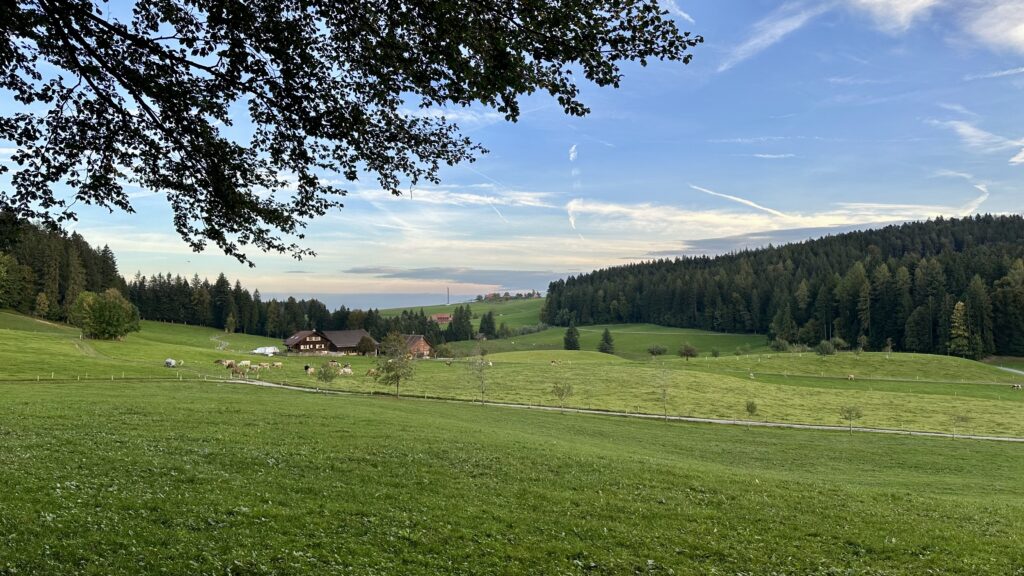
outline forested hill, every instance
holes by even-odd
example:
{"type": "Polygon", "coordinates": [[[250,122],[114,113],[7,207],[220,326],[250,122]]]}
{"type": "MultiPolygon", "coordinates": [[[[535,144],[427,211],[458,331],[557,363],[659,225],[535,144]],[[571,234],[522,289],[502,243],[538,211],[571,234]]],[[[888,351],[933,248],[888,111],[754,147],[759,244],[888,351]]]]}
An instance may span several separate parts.
{"type": "Polygon", "coordinates": [[[838,337],[851,345],[879,351],[885,347],[927,353],[949,353],[978,358],[993,354],[1024,356],[1024,219],[1020,216],[982,216],[960,219],[941,219],[837,235],[811,241],[720,256],[660,260],[609,268],[551,283],[541,320],[555,325],[631,322],[643,322],[730,332],[762,332],[772,339],[809,345],[838,337]]]}

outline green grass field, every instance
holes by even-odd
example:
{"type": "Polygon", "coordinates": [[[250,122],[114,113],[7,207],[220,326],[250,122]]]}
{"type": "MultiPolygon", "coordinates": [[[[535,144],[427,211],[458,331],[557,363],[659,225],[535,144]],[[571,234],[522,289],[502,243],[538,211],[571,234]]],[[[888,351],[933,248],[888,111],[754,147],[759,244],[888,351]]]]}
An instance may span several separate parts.
{"type": "MultiPolygon", "coordinates": [[[[1024,382],[1024,377],[984,364],[954,358],[905,354],[845,354],[824,358],[809,354],[757,354],[686,360],[673,356],[634,360],[590,351],[536,350],[488,354],[493,366],[486,370],[483,395],[486,400],[524,404],[559,405],[551,390],[556,383],[571,382],[575,391],[566,406],[626,412],[735,419],[748,419],[744,406],[749,399],[758,403],[757,421],[843,425],[838,412],[845,405],[858,405],[864,414],[858,426],[952,433],[958,415],[969,419],[959,425],[959,432],[1024,437],[1024,394],[1010,390],[1009,382],[1024,382]]],[[[72,328],[7,314],[0,330],[0,379],[49,380],[199,379],[228,377],[227,371],[213,363],[218,359],[267,361],[246,351],[276,341],[244,335],[231,335],[205,328],[149,322],[122,342],[82,341],[72,328]],[[166,357],[185,362],[174,370],[162,367],[166,357]]],[[[416,363],[415,376],[401,388],[402,394],[464,400],[479,400],[482,392],[465,359],[449,364],[433,360],[416,363]]],[[[284,368],[260,372],[258,379],[279,383],[366,393],[392,393],[365,374],[374,364],[374,358],[345,357],[353,365],[354,375],[326,384],[303,372],[304,364],[323,364],[323,358],[281,357],[284,368]]],[[[628,342],[632,329],[638,343],[657,335],[647,326],[616,326],[617,341],[628,342]]],[[[723,336],[693,334],[711,340],[723,336]]],[[[663,334],[674,335],[674,329],[663,329],[663,334]]]]}
{"type": "MultiPolygon", "coordinates": [[[[762,335],[717,333],[698,330],[665,327],[648,324],[629,324],[625,325],[600,325],[579,327],[581,350],[596,351],[604,328],[609,329],[613,338],[616,355],[633,359],[646,359],[651,357],[647,351],[652,345],[662,345],[668,350],[667,355],[674,356],[682,344],[689,343],[695,346],[702,355],[709,354],[712,349],[717,349],[724,355],[734,354],[735,350],[740,349],[745,353],[767,351],[766,338],[762,335]]],[[[507,339],[491,340],[479,344],[490,352],[530,351],[537,350],[562,350],[565,328],[554,327],[541,332],[507,339]]],[[[457,352],[468,353],[478,345],[473,342],[458,342],[451,345],[457,352]]]]}
{"type": "Polygon", "coordinates": [[[122,383],[3,383],[0,391],[0,574],[196,574],[291,575],[580,574],[1019,575],[1024,573],[1024,460],[1021,445],[892,436],[663,423],[405,399],[328,396],[214,383],[122,383]]]}
{"type": "Polygon", "coordinates": [[[428,316],[434,314],[451,314],[457,306],[469,304],[474,315],[474,325],[479,329],[479,321],[481,316],[489,311],[494,311],[497,326],[504,322],[513,329],[525,326],[534,326],[540,323],[540,313],[544,303],[544,298],[512,300],[504,302],[479,302],[457,303],[449,305],[440,305],[405,308],[381,309],[380,313],[386,317],[396,316],[405,310],[416,312],[422,309],[428,316]]]}

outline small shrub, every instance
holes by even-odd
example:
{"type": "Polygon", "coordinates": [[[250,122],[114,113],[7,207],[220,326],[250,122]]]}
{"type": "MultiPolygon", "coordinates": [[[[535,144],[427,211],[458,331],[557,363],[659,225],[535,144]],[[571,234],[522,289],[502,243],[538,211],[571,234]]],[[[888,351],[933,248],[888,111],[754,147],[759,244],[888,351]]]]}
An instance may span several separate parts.
{"type": "Polygon", "coordinates": [[[711,351],[711,356],[715,358],[716,358],[720,357],[721,353],[717,348],[712,348],[711,351]]]}
{"type": "Polygon", "coordinates": [[[778,352],[786,352],[790,350],[791,346],[789,342],[783,339],[775,339],[771,341],[770,346],[771,350],[778,352]]]}
{"type": "Polygon", "coordinates": [[[453,358],[454,354],[451,348],[448,344],[442,344],[434,348],[434,356],[437,358],[453,358]]]}
{"type": "Polygon", "coordinates": [[[688,361],[689,359],[698,356],[698,351],[696,347],[689,343],[684,343],[680,348],[678,352],[679,356],[684,358],[688,361]]]}
{"type": "Polygon", "coordinates": [[[815,348],[816,354],[823,356],[828,356],[836,354],[836,346],[831,342],[826,340],[822,340],[815,348]]]}
{"type": "Polygon", "coordinates": [[[653,356],[658,356],[663,355],[667,353],[667,348],[661,345],[651,345],[647,350],[648,353],[653,356]]]}
{"type": "Polygon", "coordinates": [[[849,350],[850,348],[849,343],[840,337],[833,337],[831,341],[836,350],[849,350]]]}

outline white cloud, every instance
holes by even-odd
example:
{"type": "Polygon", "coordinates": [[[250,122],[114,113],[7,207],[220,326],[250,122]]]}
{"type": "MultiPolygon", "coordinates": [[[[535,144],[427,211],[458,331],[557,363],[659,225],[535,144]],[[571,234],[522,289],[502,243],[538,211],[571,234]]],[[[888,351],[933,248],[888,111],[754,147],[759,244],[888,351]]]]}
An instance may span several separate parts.
{"type": "Polygon", "coordinates": [[[938,105],[940,108],[966,116],[970,116],[977,117],[978,114],[968,109],[962,105],[953,103],[939,103],[938,105]]]}
{"type": "Polygon", "coordinates": [[[573,162],[578,158],[577,144],[573,144],[570,148],[568,153],[569,161],[573,162]]]}
{"type": "Polygon", "coordinates": [[[751,154],[753,157],[761,159],[782,159],[793,158],[797,155],[790,153],[776,154],[760,153],[751,154]]]}
{"type": "Polygon", "coordinates": [[[468,127],[478,126],[496,123],[504,119],[502,114],[493,110],[478,110],[470,108],[444,108],[433,107],[429,108],[403,109],[404,114],[422,118],[443,118],[449,121],[468,127]]]}
{"type": "Polygon", "coordinates": [[[1019,153],[1009,160],[1009,163],[1013,165],[1024,165],[1024,149],[1023,147],[1019,153]]]}
{"type": "Polygon", "coordinates": [[[996,71],[965,76],[964,79],[968,81],[986,79],[992,79],[1024,74],[1024,67],[1016,67],[1018,68],[1013,68],[996,71]]]}
{"type": "Polygon", "coordinates": [[[409,190],[403,197],[396,198],[389,191],[378,189],[362,190],[348,194],[350,198],[360,199],[374,202],[392,200],[399,201],[403,200],[434,205],[473,206],[485,206],[555,208],[547,199],[552,195],[547,193],[509,190],[499,190],[487,185],[454,189],[441,187],[435,188],[417,188],[409,190]],[[462,191],[463,188],[491,190],[488,194],[462,191]]]}
{"type": "Polygon", "coordinates": [[[1024,0],[986,0],[978,3],[973,9],[969,9],[968,16],[967,31],[971,34],[980,42],[997,49],[1009,49],[1017,52],[1024,53],[1024,0]]]}
{"type": "Polygon", "coordinates": [[[770,47],[804,26],[816,17],[828,11],[832,6],[826,3],[813,6],[787,3],[774,11],[766,17],[755,24],[748,39],[733,49],[719,67],[718,71],[723,72],[770,47]]]}
{"type": "Polygon", "coordinates": [[[890,31],[902,31],[908,29],[914,21],[927,15],[930,11],[944,2],[944,0],[847,0],[852,7],[867,12],[872,16],[879,28],[890,31]]]}
{"type": "Polygon", "coordinates": [[[939,121],[931,120],[930,124],[953,130],[967,146],[988,152],[995,152],[1024,146],[1024,140],[1014,140],[983,130],[968,122],[962,121],[939,121]]]}
{"type": "Polygon", "coordinates": [[[681,9],[675,0],[664,0],[664,3],[667,7],[669,11],[679,17],[688,22],[692,24],[696,21],[687,13],[681,9]]]}
{"type": "Polygon", "coordinates": [[[989,198],[990,194],[986,185],[982,184],[975,184],[974,187],[981,192],[980,196],[964,205],[961,209],[960,216],[970,216],[977,212],[978,208],[989,198]]]}
{"type": "Polygon", "coordinates": [[[710,195],[723,198],[751,207],[782,218],[789,218],[786,214],[776,210],[762,206],[750,200],[726,194],[719,193],[696,185],[690,184],[690,188],[710,195]]]}
{"type": "Polygon", "coordinates": [[[942,169],[937,171],[934,175],[935,177],[939,177],[958,178],[968,180],[972,180],[975,178],[972,174],[945,169],[942,169]]]}

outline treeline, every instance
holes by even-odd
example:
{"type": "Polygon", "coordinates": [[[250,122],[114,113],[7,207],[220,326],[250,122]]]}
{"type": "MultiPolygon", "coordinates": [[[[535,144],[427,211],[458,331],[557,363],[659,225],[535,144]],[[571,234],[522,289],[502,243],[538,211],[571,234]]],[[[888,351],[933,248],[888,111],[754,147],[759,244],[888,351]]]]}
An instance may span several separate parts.
{"type": "Polygon", "coordinates": [[[994,354],[1024,356],[1024,217],[987,215],[961,219],[940,219],[827,237],[811,241],[720,256],[660,260],[605,269],[550,283],[541,321],[557,325],[643,322],[716,331],[765,333],[773,341],[815,345],[826,339],[869,350],[891,349],[940,354],[949,353],[976,358],[994,354]]]}
{"type": "Polygon", "coordinates": [[[85,292],[100,294],[110,289],[124,291],[125,283],[118,271],[114,254],[107,246],[97,249],[90,246],[81,235],[74,233],[68,235],[45,229],[17,218],[9,212],[0,212],[0,308],[12,308],[24,313],[55,321],[67,321],[79,295],[85,292]]]}
{"type": "Polygon", "coordinates": [[[385,317],[377,309],[361,310],[342,306],[332,311],[318,299],[297,300],[293,297],[283,300],[271,299],[264,302],[259,290],[249,291],[236,280],[233,284],[223,273],[212,283],[195,275],[189,280],[178,275],[162,274],[147,277],[137,274],[127,285],[128,299],[139,308],[143,319],[213,327],[230,332],[238,332],[284,339],[301,330],[335,330],[364,329],[379,341],[391,332],[422,335],[433,346],[448,342],[473,339],[476,335],[469,305],[454,308],[452,322],[444,329],[422,311],[404,311],[397,316],[385,317]]]}

